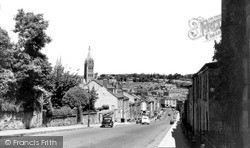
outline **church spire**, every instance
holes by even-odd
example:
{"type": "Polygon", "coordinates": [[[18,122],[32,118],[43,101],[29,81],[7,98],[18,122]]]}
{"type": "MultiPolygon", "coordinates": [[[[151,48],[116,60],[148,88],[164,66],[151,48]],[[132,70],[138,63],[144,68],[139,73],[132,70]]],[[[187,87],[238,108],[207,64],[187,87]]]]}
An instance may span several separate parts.
{"type": "Polygon", "coordinates": [[[88,54],[84,64],[84,78],[87,83],[92,80],[94,79],[94,61],[91,57],[90,53],[91,51],[90,47],[89,45],[88,54]]]}
{"type": "Polygon", "coordinates": [[[89,46],[87,59],[90,59],[91,58],[90,51],[91,51],[90,46],[89,46]]]}
{"type": "Polygon", "coordinates": [[[58,59],[57,57],[56,66],[62,66],[61,57],[61,55],[58,59]]]}

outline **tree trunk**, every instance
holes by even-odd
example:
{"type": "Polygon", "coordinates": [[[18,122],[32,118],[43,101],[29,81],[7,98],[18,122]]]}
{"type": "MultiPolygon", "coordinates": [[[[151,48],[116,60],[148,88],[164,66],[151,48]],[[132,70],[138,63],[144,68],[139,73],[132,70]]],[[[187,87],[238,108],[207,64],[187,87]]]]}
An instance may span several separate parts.
{"type": "Polygon", "coordinates": [[[83,123],[83,113],[81,105],[78,105],[77,108],[77,123],[83,123]]]}

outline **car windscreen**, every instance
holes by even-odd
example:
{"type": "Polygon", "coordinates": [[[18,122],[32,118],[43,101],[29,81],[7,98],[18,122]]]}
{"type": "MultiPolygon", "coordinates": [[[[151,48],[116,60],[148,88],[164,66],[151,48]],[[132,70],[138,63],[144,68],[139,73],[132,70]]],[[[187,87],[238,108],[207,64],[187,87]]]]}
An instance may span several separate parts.
{"type": "Polygon", "coordinates": [[[113,121],[109,118],[104,118],[103,121],[106,122],[110,122],[113,121]]]}

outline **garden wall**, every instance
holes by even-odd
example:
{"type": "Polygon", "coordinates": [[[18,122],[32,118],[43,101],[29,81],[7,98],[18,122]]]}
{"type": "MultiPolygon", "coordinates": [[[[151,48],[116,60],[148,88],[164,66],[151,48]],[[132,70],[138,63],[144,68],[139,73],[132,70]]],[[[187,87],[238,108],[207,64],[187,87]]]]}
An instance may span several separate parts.
{"type": "MultiPolygon", "coordinates": [[[[100,117],[100,115],[96,113],[91,113],[90,116],[90,124],[99,124],[101,122],[100,117]]],[[[83,114],[83,125],[87,125],[88,123],[88,114],[83,114]]]]}
{"type": "Polygon", "coordinates": [[[43,118],[43,125],[47,127],[60,126],[74,125],[77,124],[77,116],[75,115],[71,115],[69,116],[57,116],[47,117],[43,118]]]}
{"type": "Polygon", "coordinates": [[[41,113],[37,112],[20,112],[16,113],[12,112],[0,112],[0,130],[20,129],[27,129],[36,127],[40,127],[42,124],[42,117],[41,113]]]}
{"type": "MultiPolygon", "coordinates": [[[[76,114],[64,116],[57,116],[47,117],[45,113],[33,112],[24,113],[24,112],[15,113],[13,112],[0,112],[0,131],[5,130],[25,129],[44,126],[46,127],[63,126],[73,125],[77,124],[77,116],[76,114]]],[[[91,113],[90,114],[90,124],[97,124],[101,123],[102,115],[98,113],[93,112],[91,113]]],[[[88,114],[84,113],[83,115],[83,119],[82,124],[87,126],[88,122],[88,114]]]]}

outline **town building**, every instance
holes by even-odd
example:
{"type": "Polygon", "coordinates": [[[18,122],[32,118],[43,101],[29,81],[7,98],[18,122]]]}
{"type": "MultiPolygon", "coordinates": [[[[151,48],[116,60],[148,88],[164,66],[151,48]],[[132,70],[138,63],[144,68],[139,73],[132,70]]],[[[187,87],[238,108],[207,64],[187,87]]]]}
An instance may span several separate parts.
{"type": "Polygon", "coordinates": [[[142,98],[141,97],[134,94],[130,94],[133,95],[135,97],[134,110],[136,112],[133,113],[135,118],[136,119],[140,118],[142,115],[142,110],[141,112],[142,105],[141,101],[142,103],[142,98]]]}
{"type": "Polygon", "coordinates": [[[129,118],[129,98],[128,98],[125,96],[124,96],[122,91],[115,93],[115,95],[118,99],[118,113],[119,117],[118,118],[118,122],[127,122],[129,118]]]}
{"type": "Polygon", "coordinates": [[[219,107],[214,94],[217,83],[218,77],[218,71],[219,73],[218,65],[215,61],[211,63],[206,63],[193,77],[193,84],[194,85],[189,88],[189,92],[187,104],[187,121],[192,127],[195,133],[201,134],[201,132],[208,131],[206,132],[213,131],[220,131],[221,129],[222,123],[218,115],[219,107]]]}
{"type": "Polygon", "coordinates": [[[129,99],[128,102],[129,100],[129,111],[128,118],[130,121],[135,119],[135,111],[136,113],[135,103],[136,97],[131,94],[127,93],[128,92],[123,92],[123,95],[129,99]]]}
{"type": "Polygon", "coordinates": [[[96,100],[95,107],[96,109],[101,108],[104,106],[108,106],[108,111],[111,112],[112,115],[114,119],[114,121],[118,121],[121,115],[118,112],[118,98],[111,92],[107,89],[101,84],[96,80],[92,80],[87,84],[80,84],[79,86],[83,88],[84,89],[90,89],[90,91],[93,87],[95,89],[97,94],[98,94],[98,99],[96,100]]]}
{"type": "Polygon", "coordinates": [[[165,99],[166,102],[166,106],[169,107],[176,108],[177,107],[177,103],[178,97],[174,96],[172,97],[166,97],[166,101],[165,99]]]}

